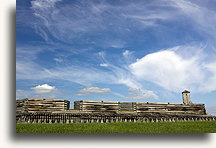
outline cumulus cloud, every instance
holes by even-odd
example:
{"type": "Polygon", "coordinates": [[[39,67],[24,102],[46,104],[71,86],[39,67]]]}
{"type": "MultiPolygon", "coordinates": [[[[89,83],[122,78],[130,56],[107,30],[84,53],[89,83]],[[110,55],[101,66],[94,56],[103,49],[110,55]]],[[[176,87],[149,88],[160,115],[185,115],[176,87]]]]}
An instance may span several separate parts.
{"type": "Polygon", "coordinates": [[[32,88],[31,89],[36,93],[40,93],[38,94],[43,93],[51,93],[54,89],[55,91],[55,86],[51,86],[47,84],[42,84],[44,85],[38,85],[32,88]]]}
{"type": "Polygon", "coordinates": [[[213,61],[206,62],[203,52],[200,52],[199,47],[177,46],[179,47],[175,47],[157,52],[147,55],[137,61],[133,63],[129,66],[132,73],[140,80],[144,80],[152,82],[162,87],[171,91],[180,92],[185,88],[196,91],[207,92],[215,90],[215,69],[214,71],[215,66],[215,62],[213,61]],[[183,52],[183,50],[189,51],[187,52],[183,52]],[[195,51],[192,55],[191,51],[195,51]],[[181,53],[186,53],[182,55],[181,53]]]}

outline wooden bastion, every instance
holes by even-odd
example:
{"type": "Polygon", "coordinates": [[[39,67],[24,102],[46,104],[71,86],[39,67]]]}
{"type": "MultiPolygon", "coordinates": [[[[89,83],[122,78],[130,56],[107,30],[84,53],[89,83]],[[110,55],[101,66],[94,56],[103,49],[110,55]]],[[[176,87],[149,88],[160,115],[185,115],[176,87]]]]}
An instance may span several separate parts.
{"type": "Polygon", "coordinates": [[[215,121],[215,116],[207,115],[204,104],[193,104],[190,100],[190,91],[183,91],[182,94],[183,99],[183,103],[160,103],[138,102],[128,102],[106,101],[74,101],[74,109],[69,109],[70,105],[70,102],[66,100],[42,99],[22,99],[16,100],[16,122],[19,123],[104,123],[127,122],[161,122],[194,121],[215,121]]]}

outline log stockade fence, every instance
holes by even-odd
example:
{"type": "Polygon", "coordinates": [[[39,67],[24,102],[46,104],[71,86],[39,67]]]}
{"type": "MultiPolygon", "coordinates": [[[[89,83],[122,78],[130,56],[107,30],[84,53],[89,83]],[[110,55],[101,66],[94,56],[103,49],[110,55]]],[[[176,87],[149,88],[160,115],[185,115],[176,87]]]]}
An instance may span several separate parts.
{"type": "Polygon", "coordinates": [[[17,123],[51,123],[49,124],[56,123],[106,123],[127,122],[139,122],[137,123],[146,122],[163,122],[192,121],[215,121],[215,116],[199,115],[194,116],[192,115],[113,115],[93,114],[75,114],[55,113],[29,113],[27,114],[18,114],[16,117],[17,123]]]}
{"type": "Polygon", "coordinates": [[[19,123],[83,123],[105,123],[128,122],[166,122],[189,121],[215,121],[215,116],[207,115],[204,104],[193,104],[190,100],[190,92],[186,90],[182,92],[183,103],[159,103],[137,102],[127,102],[105,101],[75,101],[73,110],[69,109],[70,102],[67,100],[41,99],[24,99],[16,100],[16,122],[19,123]]]}

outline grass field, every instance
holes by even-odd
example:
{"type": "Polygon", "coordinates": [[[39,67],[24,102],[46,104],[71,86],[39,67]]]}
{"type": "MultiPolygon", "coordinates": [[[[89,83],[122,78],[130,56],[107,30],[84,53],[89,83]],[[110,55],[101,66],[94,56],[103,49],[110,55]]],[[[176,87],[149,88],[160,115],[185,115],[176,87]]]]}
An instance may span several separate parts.
{"type": "Polygon", "coordinates": [[[16,127],[16,132],[19,133],[216,133],[216,122],[214,121],[198,121],[194,122],[169,122],[147,123],[83,123],[61,124],[17,124],[16,127]]]}

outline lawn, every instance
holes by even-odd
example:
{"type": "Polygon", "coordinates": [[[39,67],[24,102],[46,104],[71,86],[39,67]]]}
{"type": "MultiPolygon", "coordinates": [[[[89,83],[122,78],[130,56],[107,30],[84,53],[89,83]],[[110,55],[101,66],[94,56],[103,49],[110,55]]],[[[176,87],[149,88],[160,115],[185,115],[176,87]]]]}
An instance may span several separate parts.
{"type": "Polygon", "coordinates": [[[61,124],[57,124],[59,123],[53,124],[16,124],[16,132],[19,133],[216,133],[216,122],[214,121],[190,121],[186,122],[164,122],[142,123],[81,123],[61,124]]]}

